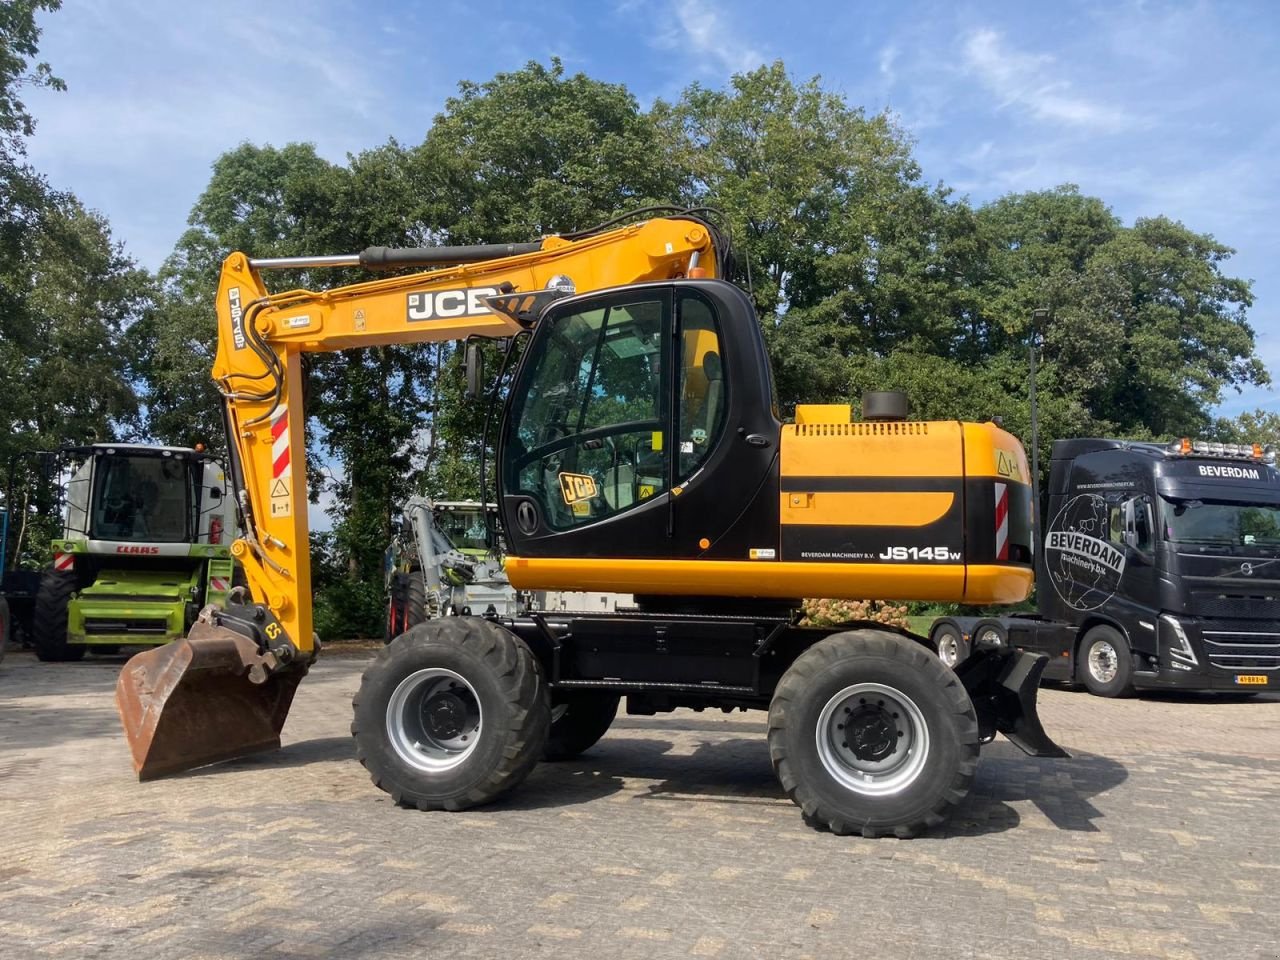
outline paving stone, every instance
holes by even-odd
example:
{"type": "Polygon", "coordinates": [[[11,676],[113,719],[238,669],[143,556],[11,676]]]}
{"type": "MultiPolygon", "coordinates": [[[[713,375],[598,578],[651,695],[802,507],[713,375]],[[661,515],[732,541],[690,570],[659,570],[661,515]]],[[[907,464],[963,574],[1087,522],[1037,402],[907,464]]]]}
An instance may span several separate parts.
{"type": "Polygon", "coordinates": [[[147,784],[135,782],[111,701],[120,658],[47,665],[11,652],[0,671],[0,958],[98,958],[693,957],[1078,958],[1259,958],[1280,956],[1280,697],[1231,702],[1205,696],[1163,695],[1114,702],[1049,687],[1040,694],[1045,728],[1075,755],[1071,760],[1032,760],[1002,740],[986,747],[972,795],[943,830],[913,841],[839,838],[807,828],[772,776],[761,714],[679,713],[651,718],[621,717],[602,742],[577,761],[541,766],[503,803],[458,814],[401,811],[373,786],[355,760],[347,725],[363,659],[323,658],[299,690],[282,751],[147,784]]]}

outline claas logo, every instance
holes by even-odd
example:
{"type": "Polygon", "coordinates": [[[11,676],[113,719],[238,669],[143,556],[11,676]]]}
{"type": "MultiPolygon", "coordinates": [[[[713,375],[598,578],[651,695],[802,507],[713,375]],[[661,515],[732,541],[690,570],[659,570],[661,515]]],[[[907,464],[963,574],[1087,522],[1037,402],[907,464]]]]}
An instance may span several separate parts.
{"type": "Polygon", "coordinates": [[[559,478],[564,502],[569,505],[597,497],[597,488],[594,478],[588,475],[569,473],[560,473],[559,478]]]}

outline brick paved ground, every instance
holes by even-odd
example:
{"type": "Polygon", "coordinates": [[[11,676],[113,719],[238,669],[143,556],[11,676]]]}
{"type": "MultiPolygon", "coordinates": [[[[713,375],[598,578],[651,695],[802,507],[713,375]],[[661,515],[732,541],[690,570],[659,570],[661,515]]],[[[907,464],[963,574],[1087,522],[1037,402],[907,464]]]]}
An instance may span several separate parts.
{"type": "Polygon", "coordinates": [[[967,957],[1276,957],[1280,949],[1280,697],[1229,703],[1187,696],[1112,702],[1058,690],[1042,691],[1044,725],[1076,755],[1071,761],[1033,761],[1001,741],[986,749],[974,794],[944,834],[912,841],[839,838],[808,830],[771,777],[761,715],[681,714],[624,719],[579,762],[540,766],[510,802],[458,815],[399,811],[365,778],[346,732],[362,660],[326,658],[301,687],[280,753],[143,786],[133,780],[110,700],[119,659],[48,666],[11,652],[0,675],[0,958],[391,957],[967,957]]]}

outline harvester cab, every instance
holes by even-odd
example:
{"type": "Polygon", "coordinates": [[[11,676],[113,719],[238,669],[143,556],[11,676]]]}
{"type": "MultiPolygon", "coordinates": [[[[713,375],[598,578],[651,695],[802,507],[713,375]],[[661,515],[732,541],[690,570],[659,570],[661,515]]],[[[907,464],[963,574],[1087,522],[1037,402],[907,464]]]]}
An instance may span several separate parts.
{"type": "Polygon", "coordinates": [[[204,604],[224,604],[236,578],[229,547],[235,535],[235,513],[222,464],[199,449],[134,444],[98,444],[59,450],[52,470],[63,482],[64,519],[61,539],[53,541],[53,564],[43,573],[33,615],[33,642],[41,661],[79,660],[87,650],[111,653],[126,645],[159,645],[185,635],[204,604]]]}

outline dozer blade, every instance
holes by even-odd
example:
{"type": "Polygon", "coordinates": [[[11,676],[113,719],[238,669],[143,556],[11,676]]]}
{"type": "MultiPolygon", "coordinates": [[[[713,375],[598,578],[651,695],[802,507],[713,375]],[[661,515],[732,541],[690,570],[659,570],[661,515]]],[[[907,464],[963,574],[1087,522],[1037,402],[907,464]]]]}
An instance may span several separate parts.
{"type": "Polygon", "coordinates": [[[1044,730],[1038,715],[1036,700],[1040,678],[1048,661],[1046,656],[1022,651],[977,651],[956,667],[956,672],[969,693],[978,717],[980,734],[984,740],[990,739],[998,731],[1030,756],[1062,758],[1071,756],[1052,740],[1044,730]]]}
{"type": "Polygon", "coordinates": [[[305,665],[268,674],[261,666],[262,658],[253,640],[224,627],[197,621],[186,638],[133,656],[124,666],[117,682],[116,702],[139,780],[145,781],[178,772],[279,747],[281,732],[297,687],[306,672],[305,665]]]}

